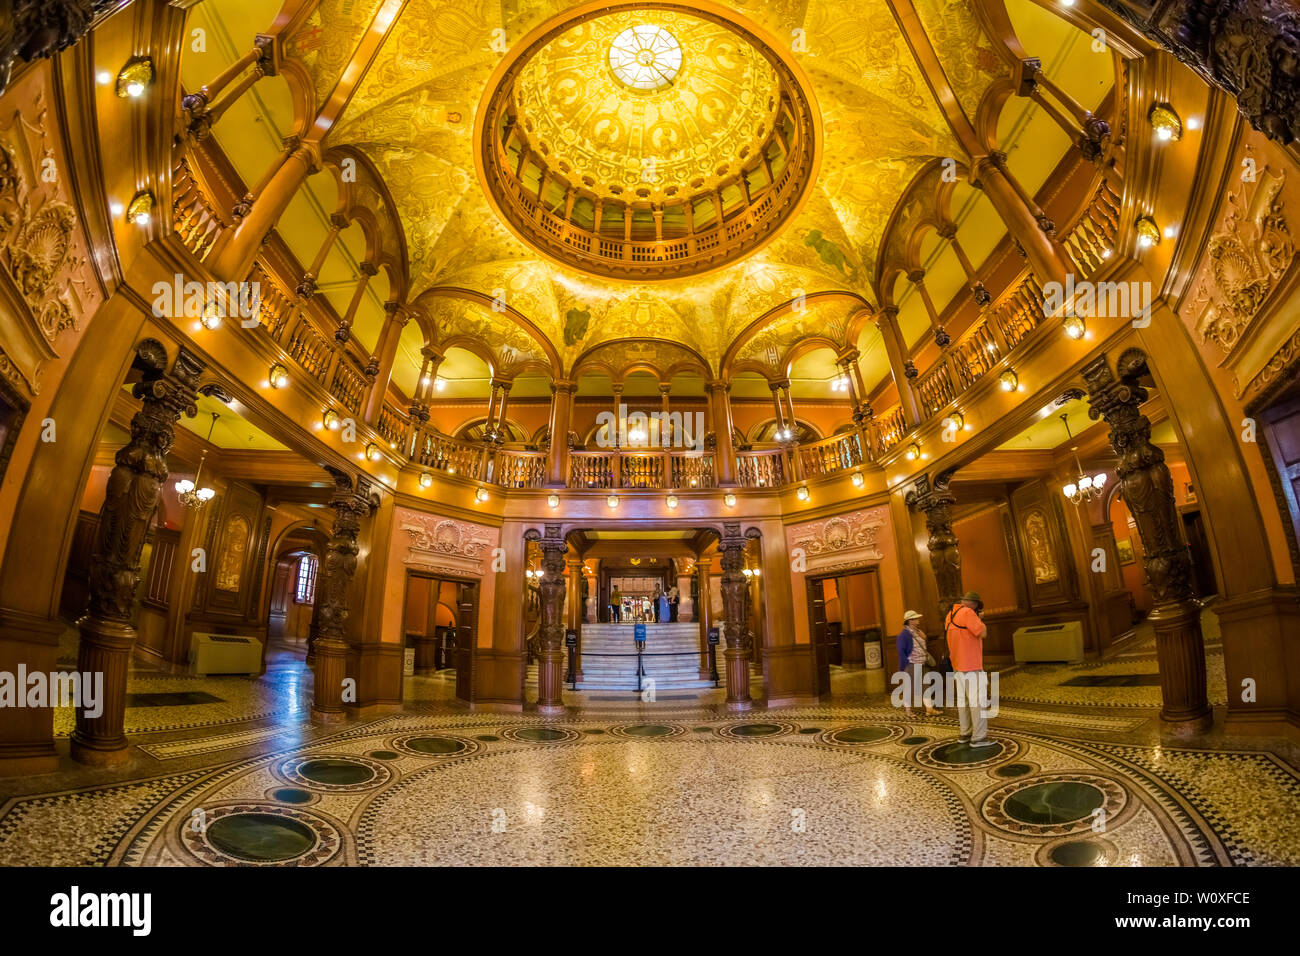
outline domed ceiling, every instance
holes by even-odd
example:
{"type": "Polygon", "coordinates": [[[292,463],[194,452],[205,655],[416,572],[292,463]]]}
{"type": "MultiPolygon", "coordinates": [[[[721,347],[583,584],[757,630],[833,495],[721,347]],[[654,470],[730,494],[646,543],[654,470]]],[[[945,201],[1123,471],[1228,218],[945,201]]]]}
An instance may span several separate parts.
{"type": "Polygon", "coordinates": [[[771,131],[779,92],[778,74],[758,50],[724,26],[695,17],[662,10],[625,11],[581,23],[552,40],[530,59],[514,82],[513,97],[523,126],[554,168],[606,196],[646,186],[655,198],[697,191],[743,157],[756,152],[771,131]]]}
{"type": "MultiPolygon", "coordinates": [[[[864,378],[888,374],[877,331],[847,318],[874,298],[871,286],[883,231],[899,196],[925,163],[962,155],[887,0],[738,0],[725,4],[577,4],[561,0],[323,0],[284,47],[306,66],[322,103],[346,67],[346,50],[377,29],[383,40],[326,142],[360,150],[375,164],[396,204],[409,256],[409,302],[426,316],[439,344],[479,336],[503,344],[492,359],[494,373],[510,375],[515,365],[553,366],[566,376],[596,347],[624,338],[660,340],[690,349],[716,374],[729,353],[760,367],[785,356],[799,338],[862,329],[857,345],[874,356],[864,378]],[[618,280],[537,250],[504,215],[483,174],[483,117],[509,69],[513,119],[548,172],[542,194],[554,179],[572,190],[575,221],[585,197],[610,198],[646,189],[645,206],[663,206],[665,237],[671,202],[722,192],[724,205],[759,199],[763,175],[747,180],[780,124],[782,90],[793,84],[808,101],[815,125],[815,164],[789,215],[764,230],[761,242],[731,261],[676,278],[618,280]]],[[[971,117],[984,89],[1009,71],[980,28],[970,4],[956,0],[910,0],[966,113],[971,117]]],[[[422,334],[413,322],[403,336],[396,381],[419,368],[422,334]]],[[[562,216],[564,199],[545,207],[562,216]]]]}

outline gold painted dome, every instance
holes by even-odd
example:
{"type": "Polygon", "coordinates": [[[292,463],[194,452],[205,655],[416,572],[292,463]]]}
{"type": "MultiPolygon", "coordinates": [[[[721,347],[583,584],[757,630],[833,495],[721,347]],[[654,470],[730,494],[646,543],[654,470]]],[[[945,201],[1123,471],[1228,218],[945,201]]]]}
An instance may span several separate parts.
{"type": "Polygon", "coordinates": [[[811,99],[789,63],[752,31],[713,12],[666,4],[653,7],[626,6],[553,21],[511,53],[481,105],[480,173],[492,205],[518,238],[551,259],[587,273],[630,280],[671,279],[714,270],[753,252],[776,236],[810,190],[817,162],[816,121],[811,99]]]}
{"type": "Polygon", "coordinates": [[[628,10],[579,23],[553,39],[530,59],[514,83],[513,97],[524,132],[553,169],[604,196],[633,194],[642,199],[658,199],[698,193],[739,172],[746,158],[756,156],[773,129],[780,102],[780,80],[774,68],[757,49],[725,25],[669,10],[628,10]]]}

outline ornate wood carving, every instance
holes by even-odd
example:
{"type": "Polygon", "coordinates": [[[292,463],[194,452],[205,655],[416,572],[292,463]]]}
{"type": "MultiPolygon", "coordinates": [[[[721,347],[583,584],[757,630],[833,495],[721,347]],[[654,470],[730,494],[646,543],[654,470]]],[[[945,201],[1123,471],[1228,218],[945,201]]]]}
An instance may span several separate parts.
{"type": "Polygon", "coordinates": [[[940,596],[939,612],[941,620],[962,595],[961,561],[957,537],[953,534],[951,508],[957,501],[949,490],[953,469],[937,473],[932,483],[928,474],[919,476],[913,490],[907,493],[905,500],[908,507],[914,511],[923,513],[930,537],[927,545],[940,596]]]}
{"type": "Polygon", "coordinates": [[[1195,596],[1190,553],[1178,530],[1179,520],[1171,476],[1162,451],[1151,442],[1151,422],[1140,410],[1149,393],[1139,382],[1148,372],[1146,354],[1133,347],[1122,352],[1113,373],[1104,353],[1081,370],[1088,390],[1090,418],[1103,419],[1110,428],[1110,443],[1119,460],[1116,469],[1123,498],[1136,523],[1144,552],[1143,563],[1155,606],[1149,618],[1155,629],[1163,699],[1162,719],[1179,731],[1195,732],[1210,726],[1211,714],[1206,694],[1205,654],[1200,622],[1200,606],[1195,596]]]}
{"type": "Polygon", "coordinates": [[[724,655],[726,662],[727,704],[730,709],[747,709],[751,704],[749,686],[749,658],[752,651],[752,638],[748,625],[749,597],[748,580],[744,574],[746,540],[739,523],[724,523],[722,536],[718,545],[722,573],[720,585],[724,617],[722,628],[726,643],[724,655]]]}
{"type": "Polygon", "coordinates": [[[131,440],[115,453],[115,465],[109,476],[89,572],[89,601],[86,615],[79,620],[80,640],[77,666],[82,673],[104,673],[104,702],[100,715],[92,718],[80,709],[72,742],[72,754],[79,761],[101,765],[121,762],[126,756],[124,721],[127,664],[137,632],[131,622],[132,605],[140,577],[142,549],[157,509],[161,489],[168,476],[167,456],[173,444],[175,426],[182,415],[196,415],[196,391],[203,364],[183,348],[169,372],[164,346],[149,338],[139,344],[133,367],[143,372],[143,380],[135,385],[132,393],[143,402],[131,421],[131,440]]]}
{"type": "Polygon", "coordinates": [[[792,539],[792,547],[804,549],[807,571],[831,571],[854,567],[884,558],[880,548],[880,532],[886,522],[885,509],[877,508],[869,510],[838,515],[823,521],[800,527],[792,539]]]}
{"type": "Polygon", "coordinates": [[[1200,74],[1205,80],[1236,97],[1239,110],[1256,129],[1285,145],[1300,132],[1300,11],[1288,0],[1155,0],[1147,14],[1140,13],[1126,0],[1099,1],[1200,74]]]}
{"type": "Polygon", "coordinates": [[[50,57],[76,42],[89,31],[96,17],[118,5],[121,0],[13,0],[0,8],[0,94],[7,87],[15,60],[20,59],[29,62],[39,58],[50,57]]]}
{"type": "Polygon", "coordinates": [[[543,712],[556,712],[563,709],[562,690],[565,627],[563,613],[567,585],[564,574],[567,545],[561,532],[561,525],[544,525],[544,533],[539,535],[535,530],[528,531],[525,538],[540,545],[542,577],[538,589],[540,600],[540,625],[538,631],[538,709],[543,712]]]}
{"type": "Polygon", "coordinates": [[[440,573],[483,575],[483,559],[490,553],[493,543],[487,529],[469,523],[403,510],[399,516],[399,526],[408,536],[410,542],[403,560],[406,565],[440,573]]]}

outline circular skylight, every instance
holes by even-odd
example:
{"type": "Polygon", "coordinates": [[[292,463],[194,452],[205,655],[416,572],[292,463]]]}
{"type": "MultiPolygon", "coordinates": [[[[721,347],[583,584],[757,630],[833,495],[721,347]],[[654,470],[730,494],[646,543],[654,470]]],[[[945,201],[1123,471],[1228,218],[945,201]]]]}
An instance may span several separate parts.
{"type": "Polygon", "coordinates": [[[610,66],[617,78],[631,88],[646,91],[659,90],[670,85],[680,69],[682,61],[682,50],[674,36],[661,26],[641,24],[625,29],[611,43],[609,55],[610,66]]]}

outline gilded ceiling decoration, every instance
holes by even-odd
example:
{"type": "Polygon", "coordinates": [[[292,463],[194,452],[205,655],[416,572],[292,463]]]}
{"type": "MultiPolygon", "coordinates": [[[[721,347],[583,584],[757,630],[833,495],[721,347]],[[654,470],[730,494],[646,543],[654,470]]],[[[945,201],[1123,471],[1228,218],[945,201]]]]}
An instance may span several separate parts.
{"type": "MultiPolygon", "coordinates": [[[[533,337],[543,335],[567,374],[578,357],[598,345],[631,335],[679,342],[706,358],[715,374],[735,340],[758,317],[802,296],[838,291],[868,301],[884,227],[900,194],[927,161],[961,154],[885,0],[732,0],[707,13],[686,7],[617,5],[564,20],[571,0],[407,0],[332,133],[330,145],[351,145],[370,157],[395,199],[409,252],[412,301],[430,289],[463,289],[489,299],[500,295],[511,313],[471,308],[493,342],[523,336],[509,346],[518,356],[546,354],[533,337]],[[499,80],[521,54],[524,38],[545,25],[549,39],[521,68],[509,89],[519,140],[534,152],[532,175],[524,185],[557,190],[544,205],[556,217],[593,223],[587,196],[615,198],[614,188],[648,212],[628,231],[681,228],[668,206],[697,190],[691,215],[709,216],[703,197],[728,175],[748,166],[752,177],[727,198],[727,223],[740,207],[746,185],[757,202],[766,175],[756,151],[771,147],[782,106],[771,101],[787,75],[805,93],[818,126],[815,163],[792,215],[763,234],[763,244],[698,276],[621,282],[537,250],[503,215],[479,174],[482,150],[474,129],[499,80]],[[634,25],[669,32],[649,66],[676,72],[637,91],[618,75],[620,61],[613,42],[634,25]],[[539,184],[536,173],[543,165],[556,182],[539,184]],[[654,203],[666,210],[662,227],[653,222],[654,203]]],[[[287,47],[310,68],[319,91],[327,92],[378,4],[375,0],[325,0],[287,47]]],[[[1001,68],[963,3],[923,0],[920,16],[942,34],[944,64],[964,105],[976,99],[1001,68]]],[[[843,322],[854,309],[845,298],[835,319],[843,322]]]]}
{"type": "Polygon", "coordinates": [[[968,118],[974,119],[981,99],[992,81],[1011,75],[1006,62],[1000,57],[980,28],[972,4],[967,0],[913,0],[913,6],[932,44],[960,105],[968,118]]]}
{"type": "MultiPolygon", "coordinates": [[[[715,181],[721,169],[738,172],[740,158],[757,152],[772,128],[779,91],[778,75],[759,51],[722,25],[668,10],[625,11],[581,23],[552,40],[527,63],[515,82],[513,94],[521,122],[553,168],[607,196],[612,184],[630,192],[647,185],[652,198],[700,192],[703,183],[715,181]],[[644,90],[629,87],[606,61],[617,51],[614,41],[630,30],[647,28],[660,32],[676,44],[678,67],[660,87],[644,90]]],[[[652,61],[655,51],[646,48],[641,54],[652,61]]]]}

